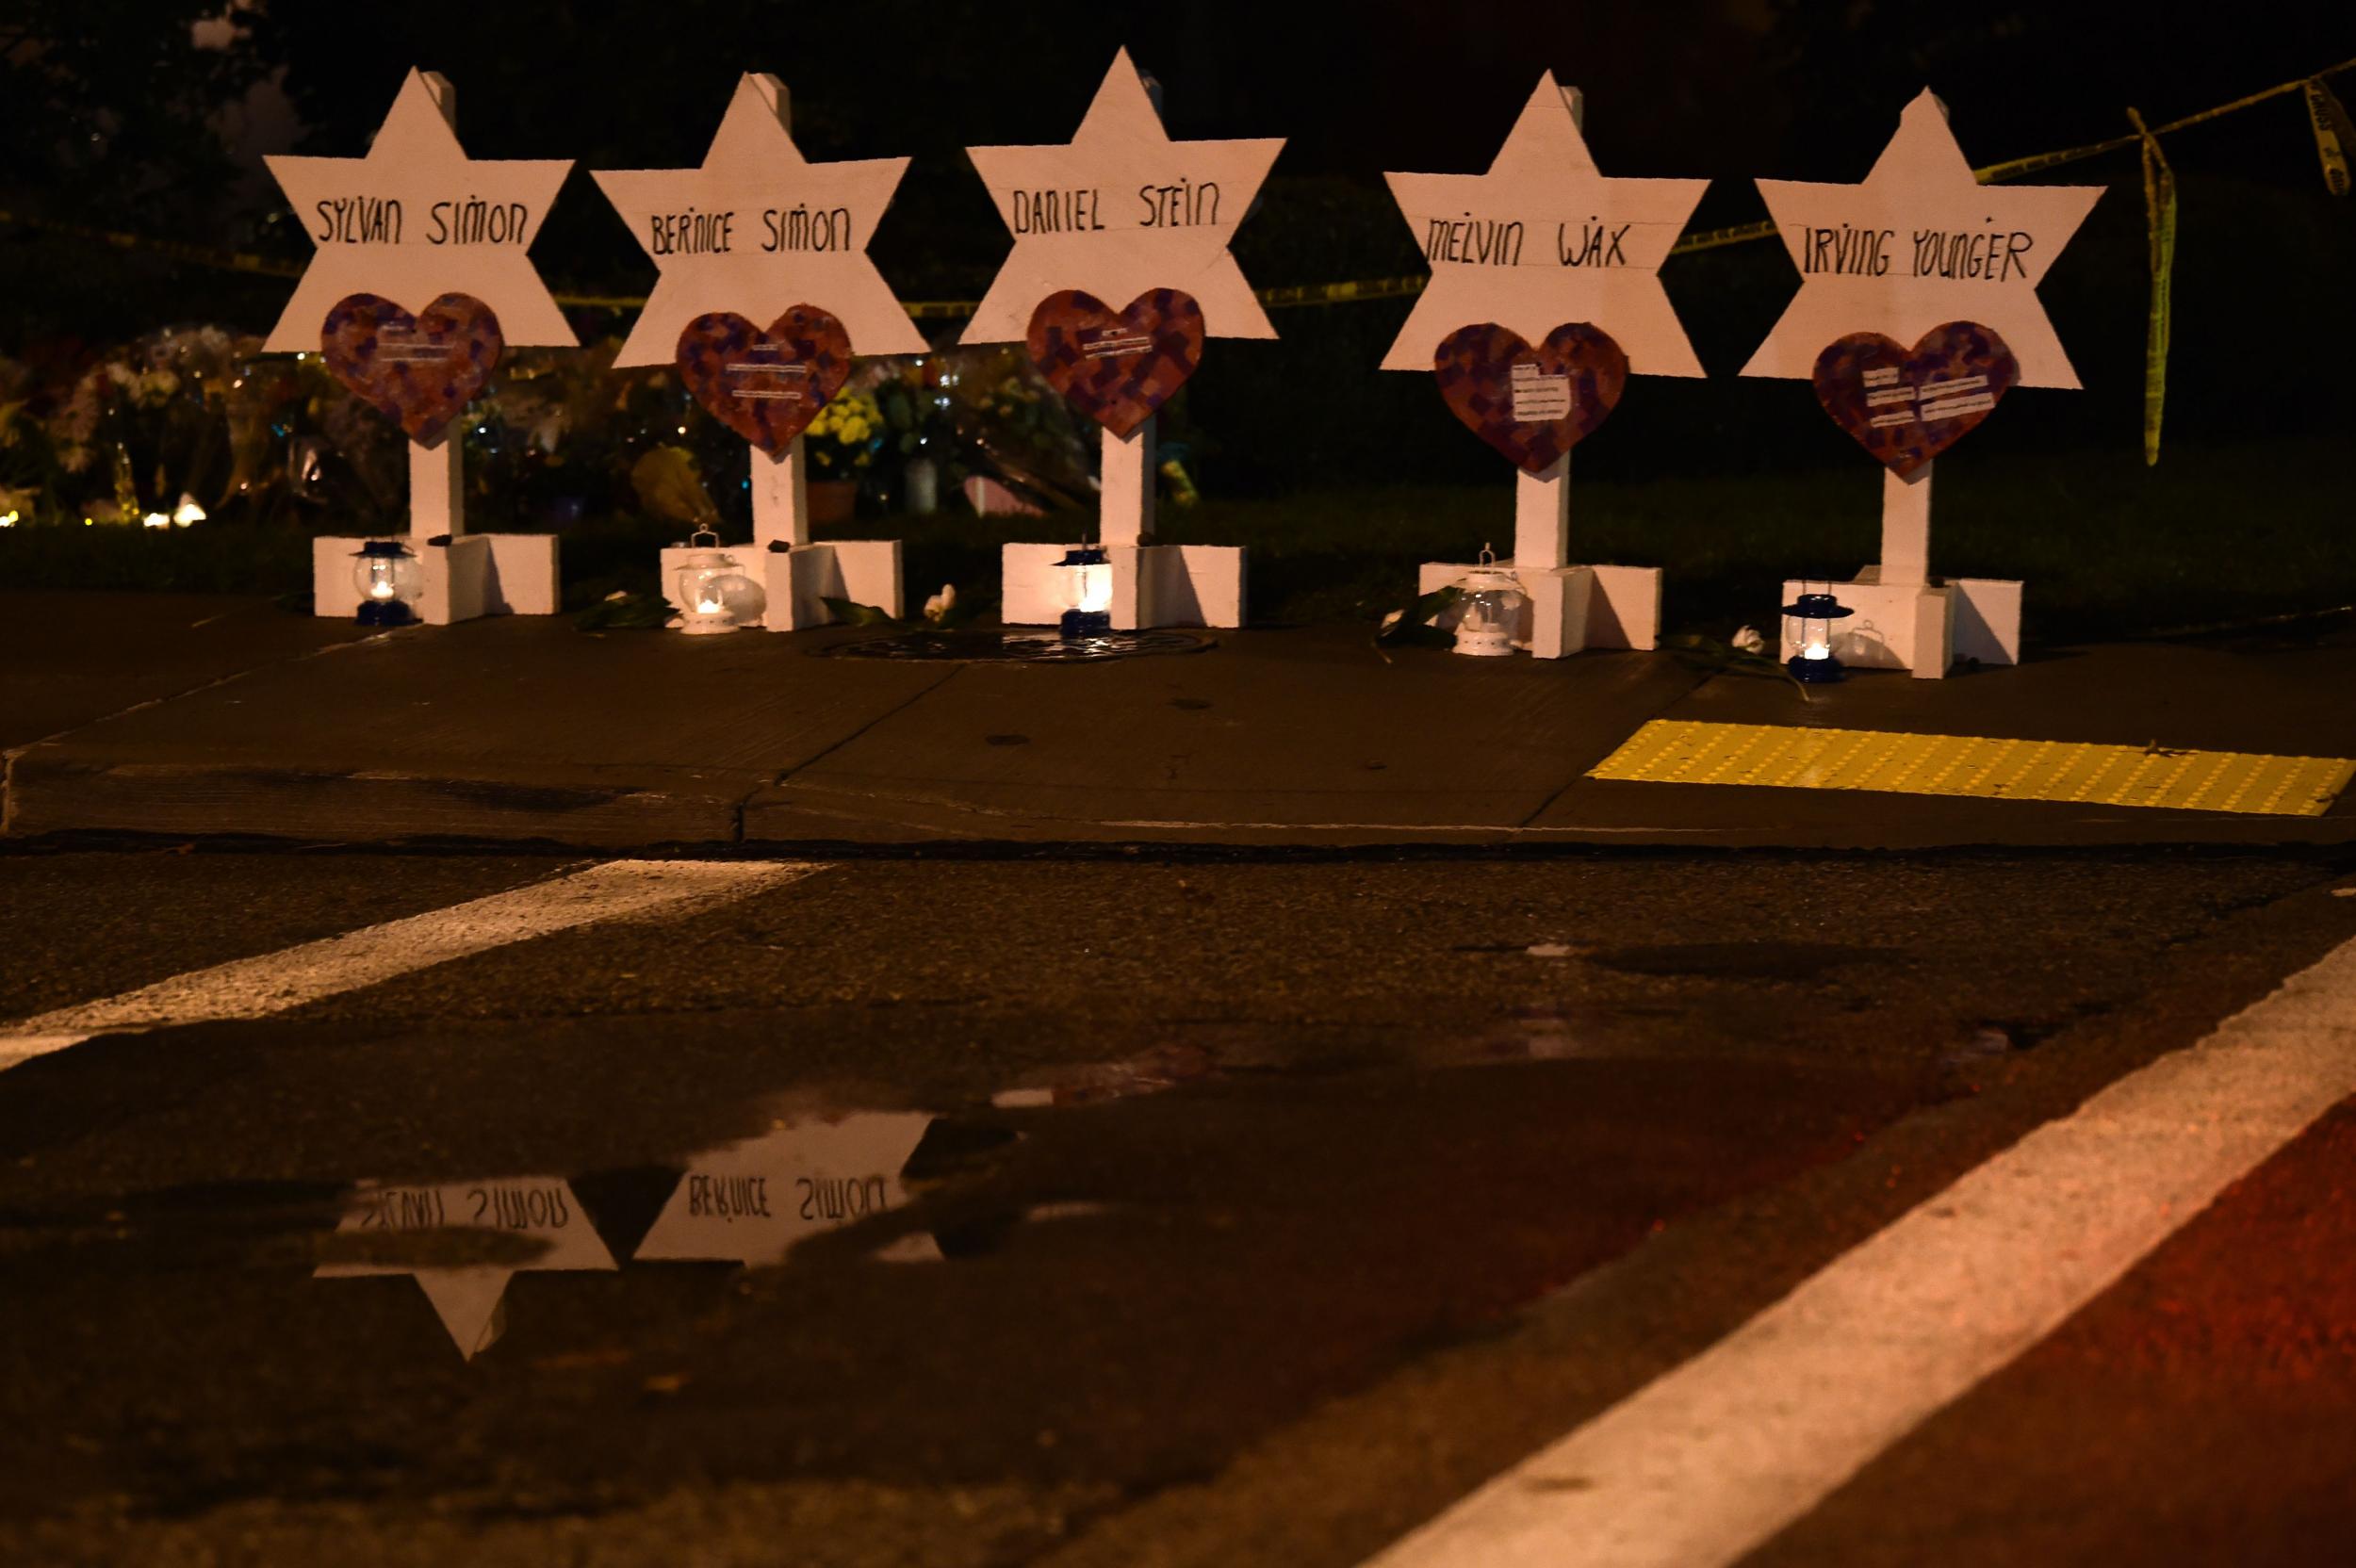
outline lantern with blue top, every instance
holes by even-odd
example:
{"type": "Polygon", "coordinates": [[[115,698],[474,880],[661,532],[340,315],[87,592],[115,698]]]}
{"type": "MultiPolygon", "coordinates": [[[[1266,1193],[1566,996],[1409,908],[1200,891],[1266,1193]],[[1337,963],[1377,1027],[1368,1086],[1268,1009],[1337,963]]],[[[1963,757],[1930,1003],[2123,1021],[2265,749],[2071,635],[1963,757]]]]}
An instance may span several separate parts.
{"type": "Polygon", "coordinates": [[[360,597],[356,619],[361,626],[401,627],[415,624],[418,618],[415,606],[421,588],[421,573],[417,555],[399,539],[368,539],[354,554],[352,580],[360,597]]]}
{"type": "Polygon", "coordinates": [[[1065,640],[1081,640],[1107,636],[1111,631],[1112,574],[1109,559],[1102,545],[1078,545],[1069,549],[1057,564],[1063,574],[1065,609],[1060,620],[1060,633],[1065,640]]]}

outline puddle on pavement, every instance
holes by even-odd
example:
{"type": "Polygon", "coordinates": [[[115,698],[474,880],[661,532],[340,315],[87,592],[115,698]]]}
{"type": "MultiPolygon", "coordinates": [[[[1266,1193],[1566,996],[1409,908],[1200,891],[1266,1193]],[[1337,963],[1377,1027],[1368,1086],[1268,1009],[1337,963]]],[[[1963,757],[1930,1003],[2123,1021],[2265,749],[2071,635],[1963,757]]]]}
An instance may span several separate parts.
{"type": "MultiPolygon", "coordinates": [[[[129,1206],[130,1231],[41,1255],[34,1289],[0,1310],[1,1403],[19,1430],[74,1434],[67,1489],[157,1512],[290,1494],[284,1456],[301,1451],[304,1495],[434,1498],[474,1494],[484,1454],[569,1508],[692,1481],[906,1474],[916,1454],[941,1473],[1142,1486],[1210,1472],[1253,1438],[1425,1349],[1481,1332],[1678,1219],[1841,1157],[1917,1100],[1910,1086],[1851,1066],[1581,1055],[1576,1018],[1536,1010],[1448,1063],[1280,1071],[1179,1046],[1044,1071],[936,1107],[855,1103],[806,1090],[766,1102],[750,1133],[662,1163],[450,1180],[360,1181],[336,1189],[262,1184],[129,1206]],[[205,1222],[226,1239],[209,1252],[160,1265],[149,1243],[205,1222]],[[135,1392],[122,1407],[83,1395],[93,1356],[135,1392]],[[66,1348],[73,1373],[28,1347],[66,1348]],[[168,1299],[171,1335],[151,1333],[168,1299]]],[[[0,1510],[47,1506],[0,1462],[0,1510]]]]}
{"type": "MultiPolygon", "coordinates": [[[[1115,1061],[1063,1066],[1019,1078],[980,1103],[944,1109],[844,1109],[807,1091],[778,1098],[765,1131],[717,1144],[658,1168],[422,1184],[358,1183],[349,1189],[333,1233],[317,1238],[314,1280],[334,1284],[403,1275],[414,1280],[461,1357],[471,1361],[506,1334],[508,1288],[519,1275],[606,1273],[670,1265],[720,1266],[742,1271],[943,1264],[999,1255],[1029,1233],[1053,1226],[1120,1227],[1145,1216],[1230,1229],[1241,1221],[1205,1195],[1193,1204],[1166,1191],[1121,1192],[1126,1159],[1152,1159],[1151,1150],[1099,1146],[1086,1135],[1098,1191],[1047,1168],[1052,1191],[1023,1191],[997,1179],[1022,1146],[1078,1118],[1186,1090],[1229,1088],[1219,1102],[1188,1102],[1209,1119],[1235,1114],[1267,1131],[1297,1114],[1295,1098],[1354,1100],[1511,1066],[1606,1070],[1652,1082],[1640,1099],[1713,1097],[1726,1086],[1709,1062],[1615,1057],[1594,1044],[1591,1021],[1564,1009],[1519,1008],[1444,1062],[1371,1070],[1342,1066],[1323,1073],[1228,1069],[1203,1048],[1169,1045],[1115,1061]]],[[[1370,1114],[1412,1131],[1417,1115],[1413,1097],[1370,1114]]],[[[1818,1156],[1841,1153],[1855,1142],[1847,1134],[1817,1148],[1818,1156]]],[[[1885,1102],[1859,1127],[1894,1111],[1903,1096],[1876,1095],[1885,1102]]],[[[1740,1075],[1770,1078],[1789,1069],[1753,1064],[1740,1075]]],[[[1524,1298],[1557,1281],[1550,1276],[1517,1288],[1524,1298]]],[[[1162,1137],[1186,1130],[1157,1117],[1162,1137]]]]}

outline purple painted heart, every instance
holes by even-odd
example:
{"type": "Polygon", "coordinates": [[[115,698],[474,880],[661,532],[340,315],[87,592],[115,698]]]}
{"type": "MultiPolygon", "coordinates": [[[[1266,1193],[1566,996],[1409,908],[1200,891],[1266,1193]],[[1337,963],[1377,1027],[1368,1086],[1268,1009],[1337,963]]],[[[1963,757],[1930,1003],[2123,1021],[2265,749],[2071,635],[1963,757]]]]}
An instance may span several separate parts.
{"type": "Polygon", "coordinates": [[[505,347],[499,324],[489,305],[472,296],[455,292],[440,295],[417,316],[384,297],[364,293],[341,299],[326,315],[321,333],[322,356],[331,373],[350,390],[401,426],[413,441],[431,448],[440,443],[468,403],[486,385],[505,347]]]}
{"type": "Polygon", "coordinates": [[[1518,334],[1493,322],[1467,326],[1451,333],[1436,349],[1434,368],[1442,395],[1461,422],[1525,471],[1541,475],[1604,421],[1621,397],[1628,374],[1627,356],[1612,336],[1584,322],[1560,324],[1534,349],[1518,334]]]}
{"type": "Polygon", "coordinates": [[[1998,400],[2020,381],[2018,362],[1996,331],[1971,321],[1950,321],[1929,330],[1911,350],[1878,333],[1854,333],[1829,345],[1818,357],[1811,377],[1819,400],[1828,415],[1887,468],[1909,480],[1992,413],[1998,400]]]}
{"type": "Polygon", "coordinates": [[[680,333],[676,352],[678,368],[690,393],[714,417],[773,458],[782,453],[841,388],[849,373],[852,353],[848,334],[838,318],[814,306],[800,303],[786,310],[765,330],[731,311],[697,316],[680,333]]]}
{"type": "Polygon", "coordinates": [[[1043,300],[1034,312],[1026,337],[1029,353],[1044,377],[1076,409],[1123,439],[1135,432],[1190,377],[1200,363],[1204,338],[1203,319],[1197,301],[1180,289],[1157,288],[1143,293],[1119,313],[1087,292],[1064,291],[1043,300]]]}

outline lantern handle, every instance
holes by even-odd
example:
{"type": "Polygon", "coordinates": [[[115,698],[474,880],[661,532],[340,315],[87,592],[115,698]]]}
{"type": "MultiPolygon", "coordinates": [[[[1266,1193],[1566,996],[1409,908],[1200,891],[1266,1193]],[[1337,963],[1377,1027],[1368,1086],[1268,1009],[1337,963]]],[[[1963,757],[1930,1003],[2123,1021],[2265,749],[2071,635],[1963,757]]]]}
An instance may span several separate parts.
{"type": "Polygon", "coordinates": [[[721,542],[716,531],[707,526],[698,528],[692,532],[688,541],[690,547],[706,548],[716,548],[721,542]]]}
{"type": "Polygon", "coordinates": [[[1492,545],[1485,543],[1479,553],[1478,564],[1483,567],[1495,566],[1497,561],[1492,545]]]}

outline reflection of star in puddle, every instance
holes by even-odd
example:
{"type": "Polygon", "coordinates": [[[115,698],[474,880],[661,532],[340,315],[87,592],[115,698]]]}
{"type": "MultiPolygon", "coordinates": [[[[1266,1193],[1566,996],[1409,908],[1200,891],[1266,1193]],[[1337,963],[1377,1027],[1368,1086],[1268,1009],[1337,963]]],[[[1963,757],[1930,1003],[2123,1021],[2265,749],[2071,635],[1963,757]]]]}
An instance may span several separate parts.
{"type": "Polygon", "coordinates": [[[409,1240],[406,1248],[395,1244],[386,1250],[428,1254],[434,1238],[448,1238],[452,1232],[483,1231],[538,1242],[543,1250],[530,1259],[512,1263],[447,1266],[393,1261],[320,1264],[314,1271],[315,1279],[413,1274],[463,1356],[469,1359],[497,1341],[504,1328],[503,1296],[510,1277],[521,1271],[612,1271],[617,1266],[582,1210],[567,1180],[536,1175],[428,1186],[359,1184],[335,1233],[409,1240]]]}
{"type": "MultiPolygon", "coordinates": [[[[901,1172],[935,1119],[924,1113],[859,1113],[792,1122],[757,1137],[697,1154],[634,1255],[637,1260],[729,1260],[751,1266],[777,1265],[798,1242],[902,1206],[908,1200],[901,1172]]],[[[941,1256],[930,1236],[914,1233],[872,1254],[884,1262],[927,1261],[941,1256]]]]}

